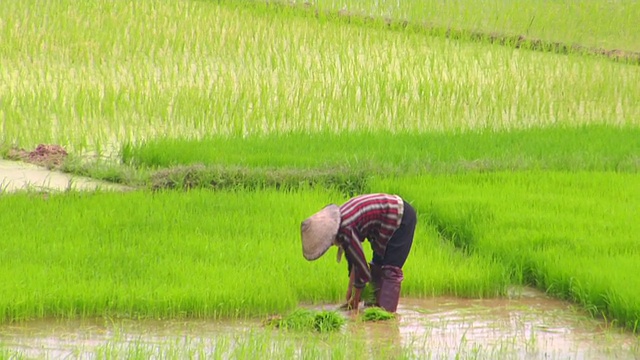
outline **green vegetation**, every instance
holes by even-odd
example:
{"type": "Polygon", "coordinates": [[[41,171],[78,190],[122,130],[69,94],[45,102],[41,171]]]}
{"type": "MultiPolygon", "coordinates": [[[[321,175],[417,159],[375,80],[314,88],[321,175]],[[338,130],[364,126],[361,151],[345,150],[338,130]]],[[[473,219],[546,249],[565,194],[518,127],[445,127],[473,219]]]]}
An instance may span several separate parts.
{"type": "Polygon", "coordinates": [[[395,315],[384,310],[384,309],[377,307],[370,307],[363,310],[361,317],[362,321],[380,321],[389,320],[395,318],[395,315]]]}
{"type": "MultiPolygon", "coordinates": [[[[341,203],[346,197],[337,193],[311,189],[285,192],[275,190],[215,192],[202,191],[117,194],[19,195],[5,196],[0,204],[3,214],[2,227],[13,236],[4,239],[0,271],[5,295],[0,304],[4,321],[47,316],[98,316],[169,317],[190,316],[223,317],[252,316],[295,308],[301,302],[338,301],[343,295],[346,271],[328,256],[310,264],[300,257],[299,222],[329,202],[341,203]]],[[[597,315],[603,314],[634,330],[640,317],[636,280],[631,274],[640,254],[635,235],[640,229],[633,220],[640,192],[636,174],[597,172],[559,172],[536,171],[516,173],[485,173],[372,179],[366,190],[396,192],[414,203],[422,219],[403,287],[405,295],[421,296],[443,294],[463,296],[493,296],[502,294],[509,283],[532,283],[552,293],[579,302],[597,315]]]]}
{"type": "MultiPolygon", "coordinates": [[[[372,346],[367,338],[356,336],[345,336],[341,332],[319,333],[263,330],[258,328],[242,332],[222,332],[213,336],[204,337],[196,336],[179,336],[150,342],[136,338],[130,339],[116,335],[111,341],[81,346],[69,346],[56,352],[57,357],[103,359],[191,359],[195,358],[218,359],[246,359],[253,358],[258,354],[268,358],[289,359],[294,358],[317,359],[373,359],[381,357],[399,359],[438,358],[423,351],[418,351],[409,347],[394,343],[372,346]]],[[[34,356],[34,349],[0,351],[0,356],[9,359],[21,359],[50,358],[47,356],[34,356]]],[[[498,352],[494,349],[483,352],[490,355],[498,352]]]]}
{"type": "Polygon", "coordinates": [[[0,142],[32,149],[39,143],[59,143],[76,153],[116,154],[124,142],[138,143],[159,138],[203,138],[222,135],[240,137],[287,132],[426,132],[518,129],[555,125],[579,126],[584,124],[637,125],[640,120],[640,68],[575,54],[554,55],[468,41],[455,41],[414,31],[393,31],[382,25],[356,26],[329,18],[318,18],[311,12],[301,16],[296,8],[203,1],[117,1],[94,0],[80,6],[69,0],[50,2],[44,5],[34,0],[14,2],[0,8],[3,30],[0,34],[3,65],[0,69],[0,95],[5,105],[0,110],[0,142]]]}
{"type": "MultiPolygon", "coordinates": [[[[0,5],[0,153],[6,155],[12,147],[31,148],[40,143],[60,143],[72,153],[63,170],[153,189],[128,193],[2,194],[0,200],[0,323],[50,317],[171,318],[243,318],[290,312],[302,305],[343,302],[347,270],[330,255],[310,264],[301,257],[299,222],[328,203],[340,203],[352,194],[379,191],[399,194],[416,206],[420,220],[402,291],[407,296],[491,297],[504,295],[510,284],[530,284],[575,303],[631,331],[640,332],[639,222],[635,219],[640,203],[640,67],[573,51],[557,54],[489,43],[473,34],[517,36],[584,47],[640,51],[637,25],[640,7],[636,1],[439,1],[322,1],[293,7],[253,1],[107,0],[45,2],[25,0],[0,5]]],[[[276,356],[350,358],[369,349],[367,343],[352,336],[289,341],[261,333],[240,343],[223,338],[213,348],[240,358],[268,349],[276,356]]],[[[120,348],[109,345],[97,351],[97,357],[179,357],[205,354],[202,346],[129,344],[120,348]]],[[[320,329],[338,324],[334,313],[312,318],[320,329]]],[[[410,357],[404,348],[393,355],[410,357]]]]}
{"type": "MultiPolygon", "coordinates": [[[[346,197],[337,193],[318,189],[284,192],[275,190],[214,192],[194,190],[188,192],[67,194],[43,195],[33,193],[5,195],[0,203],[0,211],[7,214],[0,221],[0,225],[10,236],[0,238],[0,279],[3,296],[0,300],[0,322],[45,317],[85,317],[102,316],[142,318],[190,317],[231,318],[255,316],[289,311],[302,303],[338,302],[343,300],[347,276],[345,267],[335,263],[335,256],[327,256],[315,262],[306,262],[301,255],[299,225],[302,220],[329,202],[341,203],[346,197]]],[[[477,255],[469,257],[456,254],[445,244],[441,245],[433,233],[422,227],[417,233],[421,241],[413,258],[414,265],[429,264],[430,271],[423,276],[407,277],[407,288],[424,295],[454,293],[463,296],[493,296],[502,292],[509,281],[501,264],[489,263],[477,255]],[[451,261],[460,263],[454,270],[449,267],[451,261]]]]}
{"type": "MultiPolygon", "coordinates": [[[[637,238],[640,225],[635,219],[640,195],[640,182],[637,175],[606,172],[549,172],[536,171],[517,173],[487,173],[410,177],[379,180],[371,183],[372,189],[390,191],[414,200],[425,223],[439,234],[440,238],[458,248],[461,253],[488,259],[501,263],[508,269],[514,281],[532,284],[552,294],[577,302],[597,316],[604,316],[635,332],[639,331],[640,307],[640,279],[635,273],[636,264],[640,261],[640,244],[637,238]]],[[[423,276],[429,267],[411,263],[410,269],[423,276]]],[[[420,294],[424,288],[413,289],[414,283],[407,283],[406,292],[420,294]]]]}
{"type": "Polygon", "coordinates": [[[496,0],[477,2],[463,0],[443,1],[431,1],[409,0],[400,2],[391,0],[314,0],[303,2],[312,8],[325,12],[366,16],[407,21],[426,26],[432,34],[443,35],[450,31],[463,30],[462,35],[472,36],[475,32],[491,35],[522,36],[533,39],[539,39],[549,43],[559,42],[571,45],[577,44],[584,47],[633,51],[640,51],[640,33],[636,31],[637,21],[640,16],[640,5],[637,1],[627,0],[602,1],[590,0],[577,2],[568,0],[555,1],[551,0],[528,1],[524,0],[496,0]]]}
{"type": "Polygon", "coordinates": [[[279,329],[299,331],[316,331],[322,333],[340,330],[346,322],[344,316],[334,311],[317,311],[305,309],[297,309],[283,317],[278,316],[269,318],[265,321],[265,325],[279,329]]]}
{"type": "Polygon", "coordinates": [[[125,145],[123,151],[123,162],[151,168],[185,165],[212,165],[230,168],[240,167],[264,169],[314,169],[319,170],[336,169],[343,174],[356,171],[377,174],[395,174],[450,173],[480,170],[484,171],[537,169],[560,170],[584,170],[638,172],[640,148],[640,129],[630,127],[585,126],[577,128],[562,127],[537,128],[504,132],[436,133],[390,133],[386,131],[341,133],[293,133],[245,138],[233,137],[219,137],[200,140],[178,139],[156,139],[137,145],[125,145]]]}

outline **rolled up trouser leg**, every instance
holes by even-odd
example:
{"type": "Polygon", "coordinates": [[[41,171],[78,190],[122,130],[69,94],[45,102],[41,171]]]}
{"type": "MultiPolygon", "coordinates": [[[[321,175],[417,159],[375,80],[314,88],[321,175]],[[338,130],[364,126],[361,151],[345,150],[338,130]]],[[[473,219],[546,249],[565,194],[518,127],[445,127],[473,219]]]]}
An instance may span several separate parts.
{"type": "Polygon", "coordinates": [[[382,280],[378,300],[379,306],[389,312],[396,312],[399,300],[401,285],[403,278],[403,272],[401,268],[394,266],[384,265],[386,266],[382,266],[382,280]]]}
{"type": "Polygon", "coordinates": [[[370,303],[365,305],[371,306],[372,305],[378,306],[379,300],[379,296],[381,284],[382,276],[382,270],[381,265],[376,264],[372,262],[368,265],[370,266],[371,278],[370,284],[373,291],[374,299],[375,299],[373,304],[370,303]]]}

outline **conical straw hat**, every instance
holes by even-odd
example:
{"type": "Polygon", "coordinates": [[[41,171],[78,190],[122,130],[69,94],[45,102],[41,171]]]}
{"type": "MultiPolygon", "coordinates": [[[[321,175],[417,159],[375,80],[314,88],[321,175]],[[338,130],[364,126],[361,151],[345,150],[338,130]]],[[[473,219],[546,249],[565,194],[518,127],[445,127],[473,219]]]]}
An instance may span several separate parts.
{"type": "Polygon", "coordinates": [[[315,260],[325,253],[332,245],[338,231],[341,219],[340,211],[338,206],[334,204],[330,204],[301,223],[301,233],[303,252],[304,257],[308,260],[315,260]]]}

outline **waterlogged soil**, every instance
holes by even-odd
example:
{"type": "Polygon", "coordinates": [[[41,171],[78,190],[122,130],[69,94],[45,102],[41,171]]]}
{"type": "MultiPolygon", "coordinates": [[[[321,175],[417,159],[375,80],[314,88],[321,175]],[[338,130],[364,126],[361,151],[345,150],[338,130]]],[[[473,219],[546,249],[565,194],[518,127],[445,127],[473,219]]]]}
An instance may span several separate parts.
{"type": "MultiPolygon", "coordinates": [[[[372,347],[383,346],[416,358],[507,358],[530,359],[640,359],[640,338],[592,318],[568,303],[553,299],[533,289],[518,289],[509,298],[493,299],[464,299],[448,297],[438,297],[422,299],[402,298],[396,319],[382,322],[368,322],[356,321],[354,315],[345,313],[349,321],[343,332],[360,337],[372,347]]],[[[259,320],[226,322],[201,320],[141,321],[111,321],[110,320],[38,321],[0,326],[0,348],[28,357],[39,358],[91,358],[99,351],[132,345],[195,347],[204,353],[226,358],[245,341],[258,332],[268,335],[283,331],[264,328],[259,320]],[[219,340],[223,337],[229,338],[232,344],[219,340]]],[[[291,341],[291,338],[273,336],[273,342],[291,341]]],[[[335,309],[336,305],[326,305],[314,309],[335,309]]]]}

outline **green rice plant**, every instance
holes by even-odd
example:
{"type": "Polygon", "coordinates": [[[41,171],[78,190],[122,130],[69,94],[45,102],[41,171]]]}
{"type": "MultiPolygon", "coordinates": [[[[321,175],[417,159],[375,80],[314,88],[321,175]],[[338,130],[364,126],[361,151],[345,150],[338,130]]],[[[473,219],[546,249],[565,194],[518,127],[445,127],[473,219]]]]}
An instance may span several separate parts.
{"type": "Polygon", "coordinates": [[[383,321],[392,319],[396,318],[394,314],[386,311],[384,309],[377,307],[369,307],[364,309],[360,317],[364,321],[383,321]]]}
{"type": "MultiPolygon", "coordinates": [[[[110,324],[104,327],[89,319],[85,326],[75,327],[84,321],[60,322],[40,321],[33,324],[13,324],[3,327],[1,337],[7,336],[7,342],[0,344],[0,353],[10,354],[14,358],[36,359],[53,358],[95,358],[99,359],[128,358],[162,358],[172,359],[201,358],[214,359],[247,358],[259,353],[270,358],[361,358],[365,359],[392,358],[408,359],[475,358],[489,359],[522,357],[543,353],[550,359],[606,357],[611,358],[634,358],[640,344],[632,335],[620,333],[614,329],[602,329],[599,322],[585,319],[580,311],[550,312],[543,304],[522,308],[515,303],[503,309],[481,306],[477,308],[471,305],[490,302],[461,300],[453,302],[464,309],[453,307],[435,300],[435,308],[426,308],[426,314],[403,314],[398,321],[377,322],[349,321],[344,331],[321,333],[305,331],[282,331],[260,326],[256,321],[212,321],[208,320],[144,321],[104,321],[110,324]],[[555,325],[571,331],[565,334],[554,333],[555,325]],[[561,351],[557,351],[557,343],[561,339],[565,345],[561,351]],[[450,310],[437,315],[442,306],[450,310]],[[576,338],[574,331],[582,335],[576,338]]],[[[525,299],[523,304],[531,303],[525,299]]]]}
{"type": "Polygon", "coordinates": [[[28,359],[28,357],[22,354],[18,351],[11,349],[4,349],[5,345],[1,343],[0,344],[0,358],[5,359],[19,360],[24,359],[28,359]]]}
{"type": "MultiPolygon", "coordinates": [[[[54,194],[22,193],[1,196],[0,209],[5,215],[0,220],[0,225],[9,236],[0,237],[0,270],[0,323],[46,317],[79,318],[99,316],[134,318],[244,318],[289,311],[303,304],[338,304],[343,301],[348,278],[346,266],[335,263],[334,248],[318,261],[308,262],[301,256],[300,222],[329,203],[343,203],[347,196],[321,189],[282,191],[270,189],[258,191],[216,191],[194,190],[183,192],[74,193],[54,194]]],[[[415,244],[406,266],[403,295],[454,294],[464,296],[490,296],[500,293],[510,281],[504,268],[481,257],[464,256],[448,245],[439,243],[437,235],[419,227],[415,244]]]]}
{"type": "Polygon", "coordinates": [[[513,281],[532,284],[556,296],[574,301],[590,311],[594,316],[603,316],[628,329],[637,330],[637,322],[640,317],[640,279],[634,270],[640,258],[640,250],[636,235],[640,229],[634,218],[640,194],[640,188],[637,175],[611,172],[532,172],[458,174],[370,180],[371,190],[394,192],[413,200],[418,209],[426,214],[428,223],[441,239],[455,247],[456,239],[440,229],[462,229],[467,243],[471,245],[465,256],[486,258],[505,265],[513,281]]]}
{"type": "Polygon", "coordinates": [[[291,330],[310,330],[314,328],[314,323],[315,315],[314,311],[307,309],[296,309],[287,315],[283,317],[279,316],[273,316],[269,318],[265,321],[265,325],[270,326],[277,328],[291,330]]]}
{"type": "Polygon", "coordinates": [[[417,208],[420,226],[417,230],[411,252],[403,268],[405,276],[402,286],[402,296],[433,296],[450,295],[473,298],[480,298],[501,296],[506,294],[508,285],[512,283],[509,265],[501,262],[492,257],[476,252],[470,252],[462,251],[451,243],[441,239],[439,233],[424,220],[426,212],[420,209],[419,202],[409,195],[404,194],[417,208]]]}
{"type": "Polygon", "coordinates": [[[326,332],[340,330],[346,322],[345,318],[342,315],[335,311],[319,311],[315,316],[313,325],[315,330],[319,332],[326,332]]]}
{"type": "Polygon", "coordinates": [[[538,53],[481,43],[455,41],[406,30],[390,30],[385,26],[354,26],[339,20],[298,15],[296,10],[262,4],[172,0],[116,1],[94,0],[81,4],[67,0],[51,2],[44,5],[35,0],[14,2],[0,8],[3,65],[0,69],[0,97],[4,106],[0,107],[0,144],[32,148],[39,143],[59,143],[74,153],[114,156],[125,142],[136,144],[159,138],[199,139],[220,136],[250,137],[268,134],[369,131],[418,132],[509,130],[560,124],[570,126],[598,124],[637,126],[640,118],[640,68],[573,54],[565,56],[538,53]]]}
{"type": "Polygon", "coordinates": [[[338,13],[344,16],[350,16],[350,20],[357,21],[354,16],[369,16],[391,20],[411,22],[426,26],[431,33],[444,35],[457,30],[465,30],[468,37],[478,32],[489,35],[515,35],[544,40],[550,43],[559,42],[571,45],[578,44],[587,47],[633,51],[640,51],[640,35],[635,31],[636,19],[640,18],[640,6],[636,1],[620,0],[606,2],[598,1],[582,1],[578,3],[567,0],[559,1],[545,0],[532,2],[523,0],[510,1],[498,0],[479,2],[464,0],[445,1],[411,0],[402,2],[386,0],[369,1],[343,0],[300,1],[278,1],[285,4],[294,3],[318,11],[338,13]]]}
{"type": "MultiPolygon", "coordinates": [[[[293,309],[301,303],[343,302],[347,276],[346,268],[335,263],[332,253],[314,262],[305,262],[300,253],[299,222],[328,203],[346,201],[345,195],[317,188],[292,191],[267,190],[210,192],[196,189],[187,192],[73,193],[49,195],[26,193],[2,196],[0,225],[9,236],[1,237],[0,270],[0,315],[3,322],[32,318],[109,316],[133,318],[197,317],[230,318],[256,316],[293,309]]],[[[635,267],[640,254],[635,235],[639,230],[634,219],[639,190],[636,174],[608,172],[553,172],[532,171],[511,173],[467,173],[369,179],[368,191],[395,192],[414,204],[420,218],[413,247],[404,269],[403,296],[452,295],[471,297],[504,295],[510,282],[531,283],[559,297],[568,298],[624,327],[633,328],[639,319],[635,267]],[[464,234],[462,248],[454,241],[456,234],[464,234]]]]}
{"type": "Polygon", "coordinates": [[[318,311],[300,308],[293,311],[283,317],[279,316],[272,316],[264,321],[265,325],[279,329],[299,331],[316,331],[322,333],[336,331],[340,330],[346,322],[345,317],[335,311],[318,311]]]}
{"type": "Polygon", "coordinates": [[[408,174],[442,172],[541,169],[568,170],[596,170],[637,171],[640,146],[636,139],[640,137],[640,130],[633,127],[596,126],[592,125],[576,128],[559,126],[499,132],[439,133],[393,133],[386,131],[361,131],[345,133],[293,133],[255,137],[215,137],[196,140],[188,139],[157,139],[138,144],[127,144],[123,147],[122,159],[124,163],[146,168],[168,167],[182,165],[213,165],[232,169],[236,166],[257,168],[261,174],[268,169],[334,169],[338,172],[349,173],[355,169],[363,172],[382,175],[391,173],[408,174]]]}

